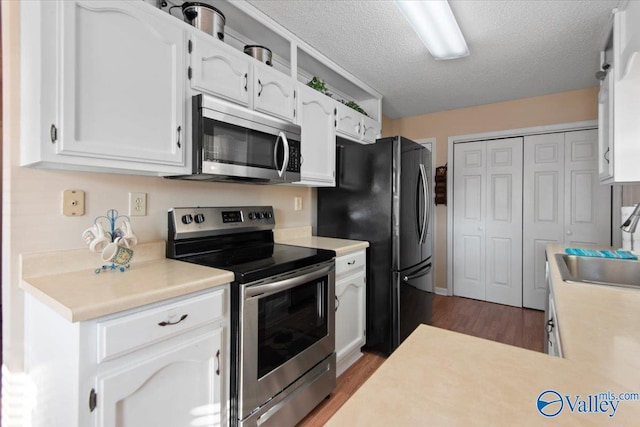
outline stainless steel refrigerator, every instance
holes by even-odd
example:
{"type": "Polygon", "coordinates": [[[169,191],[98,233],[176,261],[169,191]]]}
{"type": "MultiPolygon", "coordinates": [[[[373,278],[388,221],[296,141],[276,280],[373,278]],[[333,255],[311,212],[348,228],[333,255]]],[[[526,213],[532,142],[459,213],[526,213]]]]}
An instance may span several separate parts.
{"type": "Polygon", "coordinates": [[[367,251],[367,348],[389,354],[421,323],[430,323],[432,300],[428,278],[431,268],[431,247],[429,225],[432,216],[431,153],[421,145],[402,137],[391,137],[377,140],[375,144],[363,145],[338,138],[337,144],[336,187],[317,189],[317,235],[369,241],[370,245],[367,251]]]}

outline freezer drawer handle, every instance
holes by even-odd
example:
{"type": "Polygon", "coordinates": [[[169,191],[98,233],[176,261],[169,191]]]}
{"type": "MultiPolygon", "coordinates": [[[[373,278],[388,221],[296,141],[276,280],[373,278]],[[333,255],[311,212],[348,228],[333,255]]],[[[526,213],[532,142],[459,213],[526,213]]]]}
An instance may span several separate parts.
{"type": "Polygon", "coordinates": [[[432,264],[428,262],[428,264],[413,272],[402,277],[404,282],[408,282],[413,279],[423,276],[428,273],[431,269],[432,264]]]}

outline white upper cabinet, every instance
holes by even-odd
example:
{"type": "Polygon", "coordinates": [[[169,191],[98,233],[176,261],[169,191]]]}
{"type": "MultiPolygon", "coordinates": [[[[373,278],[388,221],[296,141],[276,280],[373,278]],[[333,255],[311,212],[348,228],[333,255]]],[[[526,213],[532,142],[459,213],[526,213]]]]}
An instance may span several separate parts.
{"type": "Polygon", "coordinates": [[[293,122],[295,111],[295,80],[283,73],[257,61],[251,57],[199,30],[193,30],[191,35],[190,58],[191,65],[190,70],[191,87],[196,92],[202,92],[231,101],[250,108],[293,122]]]}
{"type": "Polygon", "coordinates": [[[190,51],[191,67],[191,86],[194,90],[211,94],[246,106],[250,106],[250,57],[227,45],[214,39],[209,35],[200,31],[193,31],[191,37],[190,51]]]}
{"type": "Polygon", "coordinates": [[[184,172],[186,163],[184,117],[184,82],[186,71],[183,52],[186,46],[186,33],[182,27],[170,25],[173,18],[140,2],[88,1],[61,1],[57,2],[31,2],[21,10],[22,23],[28,28],[22,32],[24,77],[39,76],[41,80],[33,83],[42,88],[41,94],[28,89],[23,103],[40,98],[41,103],[22,108],[23,129],[30,126],[35,129],[23,135],[23,164],[43,163],[60,164],[87,170],[104,168],[150,174],[172,174],[184,172]],[[40,31],[33,31],[32,11],[40,21],[40,31]],[[56,56],[37,54],[51,47],[55,48],[56,56]],[[26,71],[34,65],[38,69],[26,71]]]}
{"type": "Polygon", "coordinates": [[[367,116],[363,116],[362,119],[361,137],[361,141],[365,143],[374,143],[378,137],[381,132],[381,127],[380,122],[373,119],[367,116]]]}
{"type": "Polygon", "coordinates": [[[166,176],[190,174],[192,170],[191,117],[192,97],[202,92],[290,122],[301,123],[307,139],[313,140],[302,150],[308,162],[301,185],[334,185],[335,134],[366,144],[374,142],[381,130],[381,95],[272,20],[246,1],[212,0],[208,2],[227,15],[224,41],[184,23],[179,9],[167,7],[160,9],[145,1],[93,0],[21,1],[21,58],[20,114],[21,120],[21,165],[60,169],[166,176]],[[331,109],[325,99],[300,106],[297,97],[297,87],[307,83],[314,76],[322,76],[333,96],[331,109]],[[244,53],[244,45],[263,45],[272,51],[271,67],[244,53]],[[367,110],[369,117],[343,105],[338,100],[354,100],[367,110]],[[305,120],[299,119],[297,108],[306,108],[305,120]]]}
{"type": "Polygon", "coordinates": [[[335,186],[335,129],[334,125],[335,117],[334,101],[325,95],[300,83],[298,89],[298,100],[297,104],[298,122],[302,129],[301,142],[302,163],[301,168],[301,179],[300,183],[315,186],[335,186]]]}
{"type": "Polygon", "coordinates": [[[640,96],[640,29],[637,24],[640,20],[640,4],[636,2],[629,2],[621,9],[614,12],[601,55],[602,69],[607,74],[601,82],[599,98],[599,160],[600,180],[604,183],[640,182],[640,170],[637,166],[637,161],[640,156],[637,140],[640,135],[640,104],[638,100],[640,96]]]}
{"type": "Polygon", "coordinates": [[[337,117],[336,115],[336,133],[341,136],[362,143],[374,143],[380,133],[381,129],[379,122],[337,101],[336,106],[337,117]]]}
{"type": "Polygon", "coordinates": [[[279,117],[289,121],[294,121],[295,113],[295,83],[292,78],[264,64],[255,61],[253,66],[254,102],[253,106],[255,110],[279,117]]]}

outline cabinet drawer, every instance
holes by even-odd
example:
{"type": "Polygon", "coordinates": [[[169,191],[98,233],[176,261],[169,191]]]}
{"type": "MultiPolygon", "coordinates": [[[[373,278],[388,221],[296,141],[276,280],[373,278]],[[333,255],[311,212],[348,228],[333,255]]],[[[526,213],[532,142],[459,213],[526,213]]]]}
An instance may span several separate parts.
{"type": "Polygon", "coordinates": [[[366,262],[366,251],[360,251],[338,257],[337,256],[335,260],[336,268],[336,277],[343,276],[359,269],[364,269],[366,262]]]}
{"type": "Polygon", "coordinates": [[[121,317],[97,323],[98,353],[98,363],[111,359],[213,321],[222,319],[225,314],[225,288],[216,291],[177,302],[142,311],[121,317]]]}

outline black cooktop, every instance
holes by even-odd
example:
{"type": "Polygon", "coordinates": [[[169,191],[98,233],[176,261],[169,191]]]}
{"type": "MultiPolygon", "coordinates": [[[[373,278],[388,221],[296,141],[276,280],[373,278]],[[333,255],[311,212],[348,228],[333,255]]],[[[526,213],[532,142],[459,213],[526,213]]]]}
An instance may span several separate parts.
{"type": "Polygon", "coordinates": [[[335,256],[335,251],[272,243],[266,243],[258,245],[215,251],[198,255],[194,255],[183,258],[181,260],[197,264],[232,271],[235,275],[235,281],[239,283],[248,283],[284,273],[330,260],[335,256]]]}

